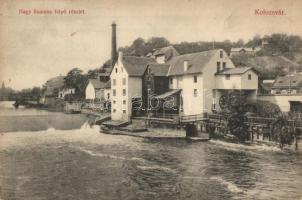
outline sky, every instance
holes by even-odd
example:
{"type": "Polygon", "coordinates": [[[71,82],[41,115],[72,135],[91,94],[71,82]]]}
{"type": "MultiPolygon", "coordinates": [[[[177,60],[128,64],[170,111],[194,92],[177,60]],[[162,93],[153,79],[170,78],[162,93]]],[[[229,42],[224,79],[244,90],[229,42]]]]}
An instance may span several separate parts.
{"type": "Polygon", "coordinates": [[[110,58],[111,46],[111,24],[114,20],[117,24],[117,43],[118,47],[129,45],[138,37],[147,39],[153,36],[165,37],[172,43],[202,41],[220,41],[227,40],[236,41],[241,38],[246,41],[257,34],[262,36],[274,33],[282,33],[293,34],[302,36],[302,1],[294,0],[242,0],[238,1],[232,0],[151,0],[85,0],[0,0],[0,82],[4,81],[6,85],[18,90],[35,86],[42,86],[49,78],[59,75],[65,75],[72,67],[77,67],[86,72],[90,69],[97,68],[110,58]],[[255,15],[255,9],[276,10],[283,10],[284,15],[279,16],[255,15]],[[85,14],[54,14],[54,9],[68,10],[84,10],[85,14]],[[53,14],[34,14],[33,10],[51,10],[53,14]],[[30,10],[32,14],[26,15],[25,10],[30,10]]]}

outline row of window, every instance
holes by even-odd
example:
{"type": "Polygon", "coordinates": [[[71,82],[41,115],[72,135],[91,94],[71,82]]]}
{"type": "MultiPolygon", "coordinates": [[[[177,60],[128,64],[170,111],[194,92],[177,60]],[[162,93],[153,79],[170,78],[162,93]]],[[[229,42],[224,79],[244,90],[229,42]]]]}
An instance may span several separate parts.
{"type": "MultiPolygon", "coordinates": [[[[116,89],[114,89],[112,90],[113,94],[111,95],[116,96],[116,92],[117,94],[116,89]]],[[[123,96],[126,96],[126,89],[123,89],[123,96]]]]}
{"type": "MultiPolygon", "coordinates": [[[[126,85],[126,78],[123,78],[122,81],[122,85],[126,85]]],[[[115,86],[116,86],[116,79],[112,79],[112,85],[115,86]]]]}
{"type": "MultiPolygon", "coordinates": [[[[123,110],[123,114],[126,114],[126,110],[123,110]]],[[[113,109],[114,114],[116,111],[116,109],[113,109]]]]}
{"type": "MultiPolygon", "coordinates": [[[[193,82],[196,83],[197,83],[198,79],[198,77],[196,76],[193,77],[193,82]]],[[[173,84],[173,78],[170,78],[170,84],[173,84]]]]}
{"type": "MultiPolygon", "coordinates": [[[[126,105],[126,100],[123,100],[123,104],[126,105]]],[[[117,101],[113,100],[113,104],[116,104],[116,102],[117,101]]]]}
{"type": "MultiPolygon", "coordinates": [[[[226,74],[228,75],[225,75],[226,80],[230,80],[230,74],[226,74]]],[[[248,80],[252,80],[252,78],[251,74],[248,74],[248,80]]]]}

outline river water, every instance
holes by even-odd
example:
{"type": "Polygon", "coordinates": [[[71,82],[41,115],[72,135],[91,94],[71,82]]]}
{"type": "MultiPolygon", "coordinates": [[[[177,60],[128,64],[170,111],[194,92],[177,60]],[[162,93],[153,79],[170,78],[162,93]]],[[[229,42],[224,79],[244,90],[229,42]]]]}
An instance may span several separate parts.
{"type": "Polygon", "coordinates": [[[217,141],[191,143],[184,140],[168,139],[147,139],[124,136],[116,136],[99,133],[99,126],[90,126],[85,115],[69,115],[39,110],[20,108],[16,110],[11,106],[11,102],[0,102],[0,200],[7,200],[100,200],[155,199],[166,200],[189,199],[193,200],[238,199],[258,199],[262,200],[277,199],[302,200],[302,151],[296,152],[290,149],[281,151],[276,147],[261,145],[248,146],[217,141]]]}

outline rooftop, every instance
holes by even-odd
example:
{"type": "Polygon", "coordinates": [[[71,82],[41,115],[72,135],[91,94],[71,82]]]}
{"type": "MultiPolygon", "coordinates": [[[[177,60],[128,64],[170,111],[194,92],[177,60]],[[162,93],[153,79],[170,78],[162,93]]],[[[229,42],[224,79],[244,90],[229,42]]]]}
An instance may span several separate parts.
{"type": "Polygon", "coordinates": [[[156,63],[156,62],[153,58],[149,58],[132,56],[124,56],[122,61],[125,68],[128,73],[129,76],[142,76],[144,73],[146,69],[148,64],[151,63],[156,63]]]}
{"type": "Polygon", "coordinates": [[[250,70],[253,70],[253,68],[249,67],[238,67],[234,68],[226,68],[226,69],[215,74],[216,75],[235,75],[239,74],[237,75],[244,74],[246,72],[250,70]]]}
{"type": "Polygon", "coordinates": [[[89,79],[88,82],[90,82],[96,90],[97,89],[105,88],[106,84],[105,82],[101,82],[100,80],[96,79],[89,79]]]}
{"type": "Polygon", "coordinates": [[[182,55],[174,57],[169,61],[170,65],[170,69],[168,73],[168,76],[182,75],[187,74],[202,73],[203,68],[204,68],[215,54],[216,53],[222,49],[215,49],[217,50],[212,50],[182,55]],[[188,61],[188,70],[184,72],[184,61],[188,61]]]}
{"type": "Polygon", "coordinates": [[[276,81],[274,83],[272,88],[275,89],[289,88],[290,87],[295,88],[302,87],[302,74],[292,74],[294,75],[290,75],[279,77],[277,77],[276,81]]]}
{"type": "Polygon", "coordinates": [[[168,64],[162,64],[152,63],[148,65],[150,67],[151,71],[152,72],[154,76],[167,76],[167,74],[169,70],[170,65],[168,64]]]}

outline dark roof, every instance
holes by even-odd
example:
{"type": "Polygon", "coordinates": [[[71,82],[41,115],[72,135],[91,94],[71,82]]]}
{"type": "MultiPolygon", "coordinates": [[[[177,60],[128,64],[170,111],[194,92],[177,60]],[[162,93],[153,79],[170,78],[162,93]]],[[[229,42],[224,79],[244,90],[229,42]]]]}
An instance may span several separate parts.
{"type": "Polygon", "coordinates": [[[257,47],[255,48],[239,47],[241,48],[231,48],[231,52],[233,52],[246,51],[251,52],[258,51],[262,48],[257,47]]]}
{"type": "Polygon", "coordinates": [[[276,89],[279,88],[279,89],[292,87],[293,88],[301,87],[302,85],[302,74],[293,74],[295,75],[290,75],[279,77],[278,76],[274,83],[272,88],[276,89]]]}
{"type": "Polygon", "coordinates": [[[104,88],[111,88],[111,80],[110,80],[106,82],[104,88]]]}
{"type": "Polygon", "coordinates": [[[107,77],[108,76],[109,77],[110,76],[110,72],[101,72],[103,73],[98,73],[98,76],[107,77]]]}
{"type": "Polygon", "coordinates": [[[232,75],[243,74],[249,70],[253,70],[254,72],[253,68],[249,67],[237,67],[235,68],[228,68],[215,74],[216,75],[232,75]]]}
{"type": "Polygon", "coordinates": [[[169,62],[171,65],[170,69],[168,73],[168,76],[180,75],[187,74],[202,73],[203,68],[204,68],[217,51],[221,50],[219,49],[215,49],[217,50],[213,50],[195,53],[181,55],[179,56],[173,57],[169,62]],[[185,73],[184,71],[184,61],[188,61],[188,69],[185,73]]]}
{"type": "Polygon", "coordinates": [[[128,73],[129,76],[142,76],[144,73],[146,69],[148,64],[151,63],[155,63],[156,61],[152,58],[139,57],[131,56],[124,56],[122,61],[124,66],[124,67],[128,73]]]}
{"type": "Polygon", "coordinates": [[[104,82],[102,82],[98,79],[89,79],[88,82],[90,82],[96,90],[97,89],[105,88],[106,83],[104,82]]]}
{"type": "Polygon", "coordinates": [[[158,49],[156,49],[153,53],[154,57],[155,56],[165,55],[166,59],[168,60],[172,58],[173,57],[180,55],[177,51],[173,46],[167,46],[169,47],[165,47],[158,49]]]}
{"type": "Polygon", "coordinates": [[[269,82],[265,83],[264,82],[260,83],[261,88],[268,91],[271,90],[271,89],[273,85],[274,84],[269,82]]]}
{"type": "Polygon", "coordinates": [[[60,88],[64,86],[64,80],[65,76],[60,75],[60,76],[55,77],[48,80],[47,81],[45,84],[46,87],[49,88],[60,88]]]}
{"type": "Polygon", "coordinates": [[[152,63],[148,65],[151,70],[152,74],[155,76],[167,76],[167,74],[169,70],[170,65],[168,64],[162,64],[152,63]]]}

